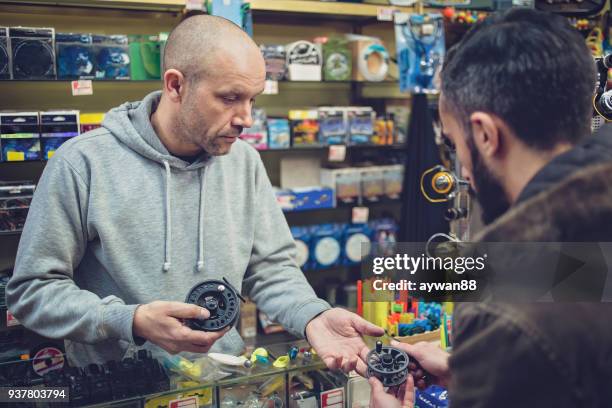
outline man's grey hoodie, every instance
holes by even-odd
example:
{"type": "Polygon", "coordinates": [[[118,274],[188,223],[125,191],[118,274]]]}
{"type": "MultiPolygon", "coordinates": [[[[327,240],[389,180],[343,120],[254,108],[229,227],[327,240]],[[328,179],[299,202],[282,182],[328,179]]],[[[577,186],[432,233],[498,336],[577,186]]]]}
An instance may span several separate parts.
{"type": "MultiPolygon", "coordinates": [[[[295,245],[284,217],[276,202],[266,171],[257,152],[241,140],[235,141],[228,155],[213,157],[203,155],[191,164],[171,155],[160,141],[149,121],[161,94],[156,92],[135,103],[126,103],[108,112],[102,127],[66,142],[48,163],[36,190],[20,242],[13,275],[7,286],[7,299],[10,310],[24,326],[46,337],[65,340],[69,361],[77,366],[121,358],[136,347],[131,326],[136,306],[158,300],[184,301],[190,289],[204,280],[225,278],[255,302],[260,310],[294,334],[303,336],[306,324],[330,306],[318,299],[293,259],[295,245]]],[[[237,354],[245,346],[236,330],[232,329],[213,346],[213,351],[237,354]]],[[[159,356],[162,351],[148,342],[146,346],[159,356]]]]}

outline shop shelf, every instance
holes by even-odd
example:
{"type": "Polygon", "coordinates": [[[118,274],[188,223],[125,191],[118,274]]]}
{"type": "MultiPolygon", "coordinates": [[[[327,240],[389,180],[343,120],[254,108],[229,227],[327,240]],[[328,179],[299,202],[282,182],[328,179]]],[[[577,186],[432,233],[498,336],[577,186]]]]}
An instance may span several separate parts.
{"type": "MultiPolygon", "coordinates": [[[[260,13],[280,13],[298,15],[324,16],[342,19],[377,19],[379,8],[384,7],[406,12],[414,11],[414,7],[401,7],[385,5],[354,3],[305,0],[250,0],[251,8],[255,14],[260,13]]],[[[185,6],[185,0],[55,0],[32,0],[27,3],[52,6],[93,7],[115,9],[129,9],[152,10],[170,11],[174,12],[182,10],[185,6]]],[[[22,3],[21,1],[0,1],[0,3],[17,4],[22,3]]]]}
{"type": "MultiPolygon", "coordinates": [[[[32,0],[27,3],[31,5],[56,6],[89,7],[116,9],[158,10],[163,11],[179,11],[183,9],[185,5],[185,0],[99,0],[32,0]]],[[[20,1],[9,1],[2,0],[0,3],[13,4],[24,4],[20,1]]]]}
{"type": "Polygon", "coordinates": [[[22,230],[16,230],[14,231],[0,231],[0,236],[11,236],[20,235],[22,232],[22,230]]]}
{"type": "Polygon", "coordinates": [[[298,14],[324,15],[338,17],[367,18],[377,18],[379,8],[384,7],[390,7],[397,10],[408,11],[412,11],[413,7],[399,7],[384,5],[338,2],[328,2],[305,0],[251,0],[251,7],[254,12],[270,12],[298,14]]]}

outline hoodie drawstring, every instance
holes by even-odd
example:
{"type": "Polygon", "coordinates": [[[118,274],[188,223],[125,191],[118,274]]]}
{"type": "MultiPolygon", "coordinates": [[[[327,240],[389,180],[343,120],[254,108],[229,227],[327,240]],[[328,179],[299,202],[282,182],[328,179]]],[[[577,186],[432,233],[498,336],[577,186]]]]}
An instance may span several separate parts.
{"type": "MultiPolygon", "coordinates": [[[[166,226],[165,249],[165,257],[163,267],[163,272],[168,272],[171,267],[171,253],[172,249],[171,245],[172,239],[171,230],[172,232],[171,201],[171,170],[168,161],[164,160],[163,163],[165,168],[166,184],[165,200],[166,212],[166,226]]],[[[204,183],[205,173],[204,169],[201,169],[200,174],[200,198],[198,224],[198,258],[196,268],[198,272],[202,272],[204,268],[204,255],[203,234],[204,212],[204,183]]]]}
{"type": "Polygon", "coordinates": [[[200,197],[199,212],[198,235],[198,252],[197,271],[202,273],[204,266],[204,261],[203,234],[204,212],[204,178],[206,173],[203,167],[200,172],[200,197]]]}
{"type": "Polygon", "coordinates": [[[163,163],[165,168],[166,180],[166,193],[165,197],[166,215],[166,224],[165,257],[163,267],[163,272],[169,272],[171,265],[171,243],[172,241],[171,232],[172,231],[171,224],[171,170],[168,161],[164,160],[163,163]]]}

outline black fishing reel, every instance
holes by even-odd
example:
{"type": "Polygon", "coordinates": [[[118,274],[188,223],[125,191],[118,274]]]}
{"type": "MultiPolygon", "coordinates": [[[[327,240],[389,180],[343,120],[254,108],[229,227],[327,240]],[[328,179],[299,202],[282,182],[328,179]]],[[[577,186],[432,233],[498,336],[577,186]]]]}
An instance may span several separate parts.
{"type": "Polygon", "coordinates": [[[240,301],[245,301],[224,277],[223,281],[219,280],[207,280],[197,285],[191,289],[186,299],[185,303],[195,304],[206,309],[211,313],[209,319],[190,319],[186,321],[188,325],[191,329],[211,332],[220,331],[229,326],[233,326],[236,322],[240,313],[240,301]]]}
{"type": "Polygon", "coordinates": [[[367,369],[367,377],[373,376],[380,380],[384,387],[392,387],[402,385],[407,379],[409,368],[409,357],[405,352],[397,348],[389,346],[383,346],[382,341],[377,341],[375,349],[371,350],[366,357],[367,369]]]}

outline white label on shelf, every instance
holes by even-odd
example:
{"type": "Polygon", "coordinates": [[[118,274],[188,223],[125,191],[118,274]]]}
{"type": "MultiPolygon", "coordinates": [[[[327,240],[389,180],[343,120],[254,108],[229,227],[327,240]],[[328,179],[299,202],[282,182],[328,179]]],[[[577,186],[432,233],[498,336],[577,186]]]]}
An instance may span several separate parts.
{"type": "Polygon", "coordinates": [[[379,7],[377,10],[377,19],[380,21],[393,21],[393,19],[394,9],[389,7],[379,7]]]}
{"type": "Polygon", "coordinates": [[[77,81],[72,81],[71,84],[72,95],[75,96],[89,95],[93,95],[93,84],[91,80],[79,80],[77,81]]]}
{"type": "Polygon", "coordinates": [[[278,81],[272,80],[266,80],[264,89],[263,94],[268,95],[275,95],[279,93],[278,88],[278,81]]]}
{"type": "Polygon", "coordinates": [[[352,222],[355,223],[367,223],[369,216],[369,208],[367,207],[353,207],[352,210],[352,222]]]}
{"type": "Polygon", "coordinates": [[[328,160],[331,162],[342,162],[345,160],[346,156],[346,145],[330,145],[329,147],[328,156],[328,160]]]}
{"type": "Polygon", "coordinates": [[[185,6],[186,10],[204,10],[204,4],[203,0],[185,0],[185,6]]]}
{"type": "Polygon", "coordinates": [[[6,326],[9,327],[18,326],[22,324],[13,316],[11,312],[7,310],[6,313],[6,326]]]}
{"type": "Polygon", "coordinates": [[[296,401],[298,408],[318,408],[318,402],[315,396],[311,396],[313,397],[303,398],[305,399],[300,399],[296,401]]]}
{"type": "Polygon", "coordinates": [[[428,36],[433,34],[434,30],[434,25],[432,24],[423,24],[421,27],[421,32],[423,36],[428,36]]]}
{"type": "Polygon", "coordinates": [[[169,400],[168,407],[171,408],[199,408],[199,405],[197,397],[189,397],[187,398],[178,399],[170,401],[169,400]]]}

